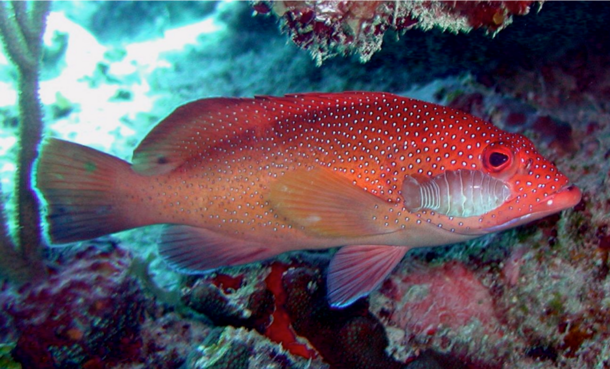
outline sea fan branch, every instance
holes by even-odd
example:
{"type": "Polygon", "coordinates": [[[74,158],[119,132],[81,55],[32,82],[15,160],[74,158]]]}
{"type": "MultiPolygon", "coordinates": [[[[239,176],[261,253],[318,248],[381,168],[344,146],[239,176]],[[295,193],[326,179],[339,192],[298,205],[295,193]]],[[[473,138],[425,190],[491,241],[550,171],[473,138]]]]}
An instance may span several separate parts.
{"type": "MultiPolygon", "coordinates": [[[[18,84],[19,96],[20,124],[19,128],[20,150],[18,156],[18,170],[15,190],[17,201],[17,237],[20,255],[22,263],[14,262],[13,266],[18,269],[27,263],[32,274],[41,274],[45,270],[42,262],[41,251],[43,245],[40,223],[40,205],[31,183],[33,164],[38,154],[38,148],[42,135],[42,110],[38,94],[42,44],[42,37],[45,26],[45,20],[50,7],[50,2],[23,3],[15,0],[10,6],[7,2],[0,2],[0,28],[2,39],[9,57],[17,67],[19,78],[18,84]]],[[[16,252],[10,245],[8,237],[3,230],[0,245],[4,251],[2,255],[12,255],[16,252]]]]}

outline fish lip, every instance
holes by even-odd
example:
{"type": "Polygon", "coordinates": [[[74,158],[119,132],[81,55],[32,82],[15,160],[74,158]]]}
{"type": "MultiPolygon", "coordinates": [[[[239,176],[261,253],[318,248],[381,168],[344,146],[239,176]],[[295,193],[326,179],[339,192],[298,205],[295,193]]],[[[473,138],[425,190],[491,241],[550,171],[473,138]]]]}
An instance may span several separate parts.
{"type": "Polygon", "coordinates": [[[572,207],[579,203],[582,197],[582,193],[579,188],[572,184],[568,183],[555,192],[547,196],[544,200],[533,206],[530,212],[520,217],[515,218],[496,226],[485,228],[482,233],[489,233],[501,231],[515,227],[550,215],[572,207]]]}
{"type": "Polygon", "coordinates": [[[545,199],[545,203],[549,206],[553,206],[554,209],[560,209],[554,211],[560,211],[574,206],[580,202],[582,198],[582,193],[579,188],[572,184],[568,183],[554,193],[550,195],[545,199]]]}
{"type": "Polygon", "coordinates": [[[572,207],[579,203],[582,197],[582,193],[579,188],[569,182],[556,191],[548,195],[541,201],[532,206],[529,213],[517,219],[520,219],[525,217],[529,218],[538,219],[543,217],[572,207]]]}

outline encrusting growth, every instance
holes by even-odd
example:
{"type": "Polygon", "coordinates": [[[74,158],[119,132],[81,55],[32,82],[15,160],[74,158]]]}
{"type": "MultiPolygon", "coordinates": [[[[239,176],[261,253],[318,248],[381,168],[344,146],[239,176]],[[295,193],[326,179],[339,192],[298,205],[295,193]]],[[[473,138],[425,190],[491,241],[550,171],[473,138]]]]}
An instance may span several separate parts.
{"type": "Polygon", "coordinates": [[[512,23],[513,15],[527,15],[534,1],[461,1],[455,2],[433,1],[328,1],[322,0],[308,1],[258,0],[253,2],[254,10],[260,14],[274,13],[280,20],[282,29],[287,32],[294,43],[300,47],[310,51],[313,57],[320,66],[325,59],[338,55],[359,54],[361,61],[366,62],[381,48],[384,35],[387,31],[405,32],[416,27],[425,31],[433,28],[437,28],[451,32],[469,32],[474,29],[482,28],[491,34],[495,34],[512,23]]]}

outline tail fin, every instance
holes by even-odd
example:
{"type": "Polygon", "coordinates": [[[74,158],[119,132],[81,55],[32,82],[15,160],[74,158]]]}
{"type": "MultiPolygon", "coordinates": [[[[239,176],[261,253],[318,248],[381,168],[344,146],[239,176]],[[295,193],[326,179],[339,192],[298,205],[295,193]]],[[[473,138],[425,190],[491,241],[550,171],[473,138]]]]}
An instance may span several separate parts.
{"type": "Polygon", "coordinates": [[[57,139],[48,139],[43,147],[37,166],[36,177],[37,187],[46,201],[48,229],[50,238],[53,243],[66,243],[89,239],[139,226],[136,220],[129,217],[128,205],[121,193],[120,182],[125,183],[135,176],[128,163],[112,156],[81,145],[57,139]]]}

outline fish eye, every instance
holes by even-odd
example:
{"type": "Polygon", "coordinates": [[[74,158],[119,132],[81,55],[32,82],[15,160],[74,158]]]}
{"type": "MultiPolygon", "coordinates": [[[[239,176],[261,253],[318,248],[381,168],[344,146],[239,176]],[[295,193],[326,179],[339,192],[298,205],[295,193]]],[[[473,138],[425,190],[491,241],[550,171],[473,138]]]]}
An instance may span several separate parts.
{"type": "Polygon", "coordinates": [[[503,153],[499,152],[492,152],[489,157],[489,161],[490,165],[496,168],[499,167],[509,159],[509,157],[503,153]]]}
{"type": "Polygon", "coordinates": [[[487,147],[483,155],[483,166],[491,172],[496,173],[502,172],[506,169],[512,167],[513,161],[513,155],[512,151],[508,148],[500,144],[496,145],[493,144],[487,147]]]}

